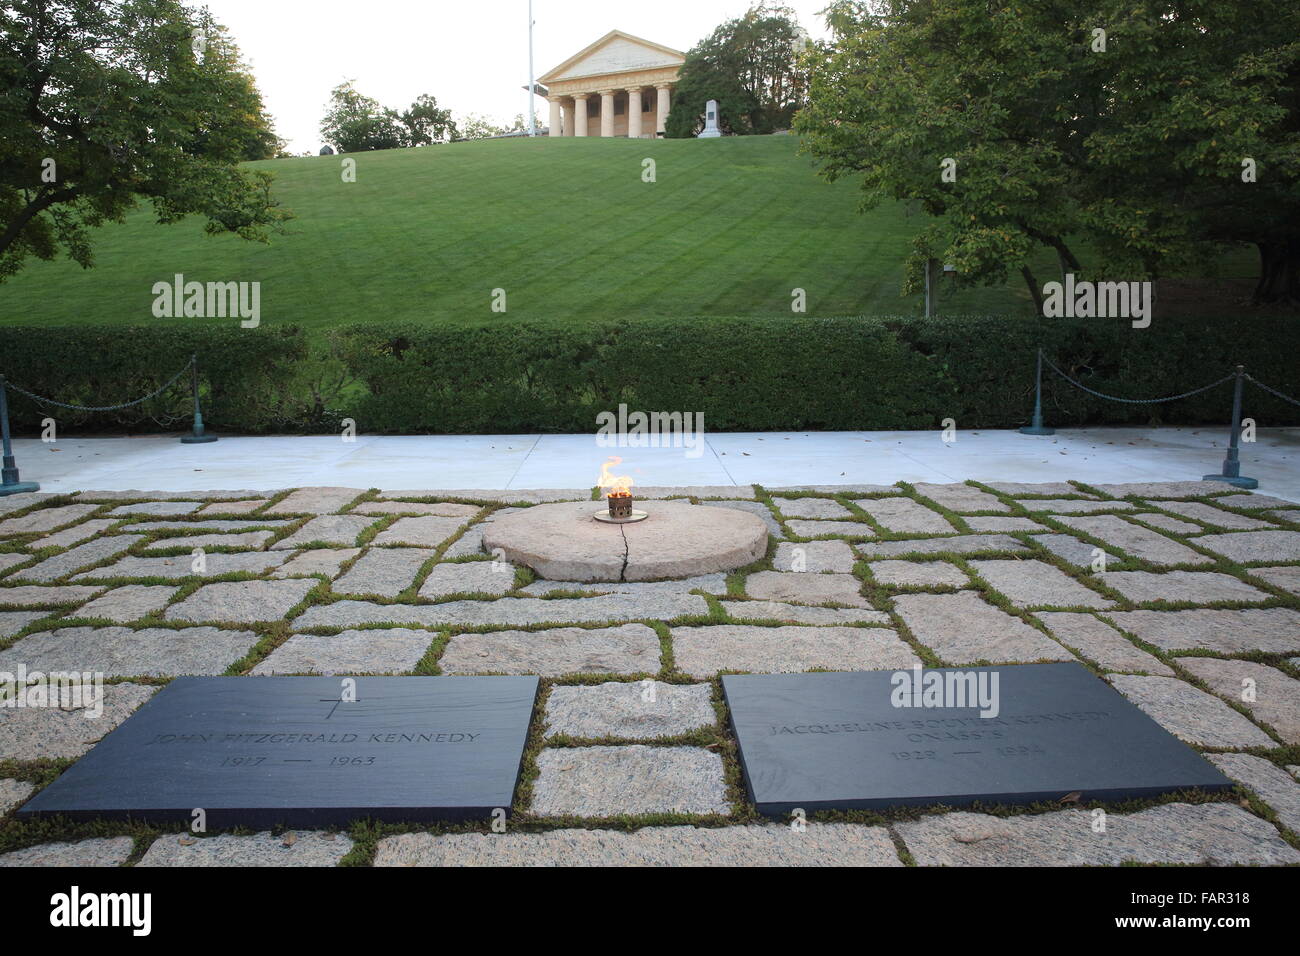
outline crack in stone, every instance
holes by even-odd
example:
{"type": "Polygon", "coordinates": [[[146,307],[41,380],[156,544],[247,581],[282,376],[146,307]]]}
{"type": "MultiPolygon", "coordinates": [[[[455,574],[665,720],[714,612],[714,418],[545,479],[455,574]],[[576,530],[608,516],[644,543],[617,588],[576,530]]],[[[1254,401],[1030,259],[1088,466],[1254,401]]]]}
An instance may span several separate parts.
{"type": "Polygon", "coordinates": [[[619,583],[625,582],[625,574],[629,559],[629,547],[624,526],[618,525],[624,544],[624,553],[622,566],[620,570],[619,583]]]}

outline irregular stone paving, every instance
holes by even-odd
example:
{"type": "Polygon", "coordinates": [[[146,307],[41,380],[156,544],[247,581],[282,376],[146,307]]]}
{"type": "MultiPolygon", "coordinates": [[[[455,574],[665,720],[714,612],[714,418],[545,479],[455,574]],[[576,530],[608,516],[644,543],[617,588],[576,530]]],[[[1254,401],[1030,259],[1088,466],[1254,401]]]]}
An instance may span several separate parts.
{"type": "Polygon", "coordinates": [[[267,867],[312,867],[335,866],[353,848],[353,842],[346,834],[314,831],[290,831],[278,834],[263,832],[248,836],[222,835],[204,838],[188,835],[168,834],[154,841],[136,866],[144,867],[244,866],[267,867]]]}
{"type": "Polygon", "coordinates": [[[916,639],[931,649],[948,665],[970,664],[982,661],[994,663],[1074,660],[1073,656],[1064,647],[1023,621],[984,601],[980,596],[968,591],[949,594],[904,594],[895,599],[896,609],[916,639]]]}
{"type": "Polygon", "coordinates": [[[709,684],[676,685],[654,680],[632,682],[608,682],[593,686],[558,686],[552,689],[545,710],[546,737],[561,735],[577,738],[613,737],[635,739],[673,737],[716,724],[717,718],[712,706],[712,690],[709,684]]]}
{"type": "Polygon", "coordinates": [[[1207,684],[1212,691],[1245,707],[1258,721],[1269,724],[1285,742],[1300,745],[1300,681],[1290,677],[1275,668],[1249,661],[1199,657],[1179,657],[1177,663],[1207,684]]]}
{"type": "Polygon", "coordinates": [[[917,822],[902,822],[895,829],[920,866],[1051,866],[1116,865],[1126,862],[1204,864],[1289,864],[1300,862],[1300,852],[1283,841],[1274,827],[1233,804],[1213,803],[1200,805],[1168,804],[1130,814],[1107,814],[1105,832],[1094,831],[1092,814],[1083,809],[1002,818],[962,811],[926,817],[917,822]]]}
{"type": "Polygon", "coordinates": [[[539,774],[533,786],[532,812],[542,816],[574,816],[597,817],[667,812],[706,814],[729,812],[722,759],[718,754],[698,747],[658,747],[630,745],[544,749],[537,759],[539,774]]]}
{"type": "Polygon", "coordinates": [[[1152,655],[1138,647],[1109,625],[1090,614],[1065,612],[1040,612],[1035,615],[1063,644],[1079,652],[1083,657],[1108,671],[1174,676],[1174,670],[1152,655]]]}
{"type": "Polygon", "coordinates": [[[860,670],[892,670],[908,668],[920,661],[910,647],[888,628],[811,627],[793,626],[768,627],[745,625],[714,625],[710,626],[672,628],[672,635],[677,667],[691,677],[710,678],[722,671],[761,673],[801,672],[816,669],[845,671],[860,670]]]}
{"type": "Polygon", "coordinates": [[[1113,606],[1114,602],[1089,588],[1054,566],[1041,561],[1025,560],[971,560],[970,567],[992,587],[1018,607],[1044,606],[1105,608],[1113,606]]]}
{"type": "MultiPolygon", "coordinates": [[[[1213,559],[1197,552],[1154,530],[1143,528],[1112,514],[1086,517],[1059,516],[1056,520],[1106,543],[1136,558],[1158,565],[1193,564],[1213,564],[1213,559]]],[[[1203,543],[1205,538],[1197,538],[1198,543],[1203,543]]]]}
{"type": "MultiPolygon", "coordinates": [[[[680,812],[709,825],[648,826],[631,832],[574,828],[501,834],[412,832],[380,841],[376,864],[840,865],[899,865],[901,850],[921,864],[1300,863],[1277,829],[1300,825],[1300,786],[1282,766],[1296,763],[1284,746],[1300,739],[1300,531],[1267,523],[1277,516],[1300,517],[1296,504],[1197,481],[1099,486],[1103,498],[1069,483],[769,488],[775,510],[751,487],[641,489],[641,500],[688,499],[758,515],[778,546],[744,573],[601,585],[538,579],[515,591],[516,569],[483,553],[482,534],[499,517],[544,501],[591,501],[591,488],[553,491],[367,491],[343,488],[158,494],[142,491],[0,498],[0,673],[18,668],[103,673],[103,716],[68,698],[61,707],[0,709],[0,757],[17,765],[0,784],[0,816],[31,796],[39,759],[75,760],[149,698],[158,682],[182,674],[362,673],[537,674],[546,680],[533,732],[543,745],[525,764],[532,797],[514,809],[552,822],[680,812]],[[831,669],[903,669],[925,658],[952,665],[1075,659],[1076,654],[1192,747],[1255,752],[1206,754],[1263,805],[1264,818],[1233,801],[1109,813],[1106,832],[1094,833],[1091,812],[1071,810],[1000,817],[948,812],[886,827],[857,824],[740,824],[727,781],[740,779],[715,675],[831,669]],[[1105,542],[1109,571],[1092,574],[1095,542],[1105,542]],[[791,533],[813,541],[784,541],[778,513],[791,533]]],[[[354,848],[346,835],[305,831],[286,835],[161,835],[139,865],[335,865],[354,848]]],[[[120,865],[133,841],[110,828],[100,840],[55,834],[8,855],[3,862],[120,865]]]]}
{"type": "Polygon", "coordinates": [[[874,826],[809,823],[802,832],[783,824],[751,825],[706,828],[687,826],[646,827],[630,832],[594,829],[561,829],[536,833],[481,834],[465,833],[436,836],[428,833],[408,833],[380,840],[375,866],[555,867],[560,866],[643,867],[832,867],[902,866],[886,828],[874,826]]]}
{"type": "Polygon", "coordinates": [[[1271,747],[1276,745],[1265,733],[1222,701],[1176,678],[1149,676],[1112,675],[1109,679],[1116,688],[1167,730],[1190,744],[1221,748],[1271,747]]]}

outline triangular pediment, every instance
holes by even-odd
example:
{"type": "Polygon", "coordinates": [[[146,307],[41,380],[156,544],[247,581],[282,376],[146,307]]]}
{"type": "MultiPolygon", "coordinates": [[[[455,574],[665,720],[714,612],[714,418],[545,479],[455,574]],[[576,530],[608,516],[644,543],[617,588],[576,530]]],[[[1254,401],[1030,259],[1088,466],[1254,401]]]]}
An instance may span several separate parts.
{"type": "Polygon", "coordinates": [[[615,30],[606,35],[539,78],[542,84],[614,73],[682,66],[686,55],[671,48],[615,30]]]}

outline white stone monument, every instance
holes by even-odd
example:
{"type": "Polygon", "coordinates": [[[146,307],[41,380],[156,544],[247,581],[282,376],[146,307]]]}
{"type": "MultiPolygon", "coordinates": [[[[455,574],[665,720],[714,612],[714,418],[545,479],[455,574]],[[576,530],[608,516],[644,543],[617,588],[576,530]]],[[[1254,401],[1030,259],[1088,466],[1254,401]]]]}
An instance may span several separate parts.
{"type": "Polygon", "coordinates": [[[716,138],[722,135],[718,123],[718,105],[716,100],[709,100],[707,103],[705,117],[705,127],[697,136],[697,138],[716,138]]]}

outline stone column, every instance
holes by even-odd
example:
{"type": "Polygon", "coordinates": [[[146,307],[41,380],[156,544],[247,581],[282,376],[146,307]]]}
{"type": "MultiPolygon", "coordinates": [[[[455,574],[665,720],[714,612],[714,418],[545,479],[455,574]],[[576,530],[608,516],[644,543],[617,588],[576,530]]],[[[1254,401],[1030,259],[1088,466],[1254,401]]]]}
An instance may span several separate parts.
{"type": "Polygon", "coordinates": [[[588,119],[587,104],[588,94],[574,94],[574,107],[572,124],[574,131],[573,135],[582,137],[587,135],[587,123],[588,119]]]}
{"type": "Polygon", "coordinates": [[[559,137],[563,135],[562,122],[562,109],[559,97],[548,97],[550,113],[549,122],[549,136],[554,137],[559,137]]]}
{"type": "Polygon", "coordinates": [[[605,138],[614,137],[614,90],[604,90],[600,91],[601,101],[600,124],[600,135],[605,138]]]}
{"type": "Polygon", "coordinates": [[[640,138],[642,134],[642,95],[641,88],[628,88],[628,138],[640,138]]]}
{"type": "Polygon", "coordinates": [[[661,133],[665,133],[665,124],[667,116],[670,110],[670,84],[659,84],[657,87],[657,109],[656,132],[661,133]]]}

